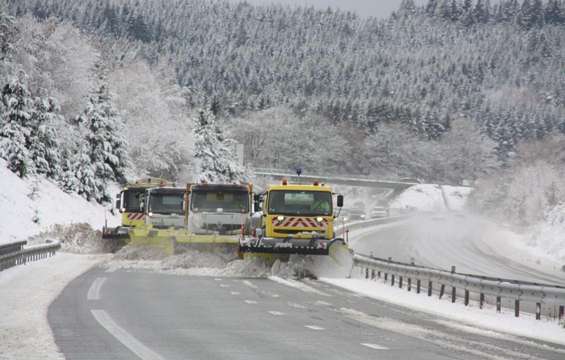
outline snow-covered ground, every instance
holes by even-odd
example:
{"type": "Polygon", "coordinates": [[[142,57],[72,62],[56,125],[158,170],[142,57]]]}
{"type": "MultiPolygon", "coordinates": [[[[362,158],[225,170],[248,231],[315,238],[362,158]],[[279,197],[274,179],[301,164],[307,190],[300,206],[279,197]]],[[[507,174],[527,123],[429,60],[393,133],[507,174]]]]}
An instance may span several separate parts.
{"type": "Polygon", "coordinates": [[[58,359],[63,359],[54,342],[52,333],[47,320],[47,311],[50,304],[70,281],[81,274],[106,257],[102,255],[79,255],[58,253],[55,257],[11,268],[0,273],[0,359],[27,359],[31,360],[58,359]]]}
{"type": "Polygon", "coordinates": [[[565,271],[565,204],[560,204],[546,213],[544,221],[531,229],[526,235],[523,242],[525,248],[531,252],[558,262],[563,265],[563,271],[565,271]]]}
{"type": "Polygon", "coordinates": [[[54,224],[88,223],[95,229],[101,229],[107,216],[109,226],[116,226],[119,222],[119,217],[113,216],[101,205],[88,202],[83,198],[75,194],[68,194],[64,192],[55,184],[43,178],[34,178],[22,179],[7,169],[4,161],[0,159],[0,214],[0,244],[22,240],[46,230],[54,224]]]}
{"type": "Polygon", "coordinates": [[[414,211],[435,212],[449,210],[462,210],[465,205],[467,199],[473,188],[460,186],[452,186],[432,184],[420,184],[409,187],[391,202],[389,206],[392,212],[398,211],[402,212],[409,211],[414,211]]]}
{"type": "Polygon", "coordinates": [[[565,345],[565,329],[553,321],[538,321],[530,315],[523,313],[520,318],[515,318],[512,309],[505,310],[499,315],[493,308],[488,306],[481,311],[475,303],[467,307],[459,303],[452,304],[447,298],[440,300],[435,297],[428,297],[424,294],[417,294],[379,282],[357,279],[322,278],[321,280],[327,283],[379,300],[407,307],[411,309],[439,316],[437,320],[441,324],[460,328],[464,327],[467,331],[472,330],[484,334],[488,334],[484,329],[494,330],[503,334],[490,334],[490,336],[504,336],[510,334],[565,345]],[[448,322],[445,318],[455,320],[455,322],[448,322]]]}

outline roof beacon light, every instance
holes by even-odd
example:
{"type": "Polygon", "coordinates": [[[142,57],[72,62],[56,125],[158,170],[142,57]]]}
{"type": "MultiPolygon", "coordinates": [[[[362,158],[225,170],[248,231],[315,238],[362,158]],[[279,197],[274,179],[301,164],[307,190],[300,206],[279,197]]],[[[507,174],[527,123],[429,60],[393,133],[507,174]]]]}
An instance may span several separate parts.
{"type": "Polygon", "coordinates": [[[312,184],[315,186],[319,186],[320,183],[317,181],[316,181],[312,184]]]}
{"type": "Polygon", "coordinates": [[[283,179],[282,181],[282,185],[284,185],[284,186],[288,185],[288,180],[287,179],[283,179]]]}

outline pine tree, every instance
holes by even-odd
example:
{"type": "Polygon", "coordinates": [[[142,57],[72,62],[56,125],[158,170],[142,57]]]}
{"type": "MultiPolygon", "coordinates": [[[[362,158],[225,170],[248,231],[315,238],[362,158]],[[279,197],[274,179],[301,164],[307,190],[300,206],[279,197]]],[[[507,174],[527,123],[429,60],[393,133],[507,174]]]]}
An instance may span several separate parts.
{"type": "Polygon", "coordinates": [[[84,193],[87,197],[91,197],[99,201],[109,201],[109,196],[106,192],[107,184],[112,181],[123,182],[125,170],[127,166],[127,145],[124,137],[122,120],[114,109],[106,85],[101,85],[96,93],[92,95],[84,112],[77,120],[78,124],[84,129],[86,144],[80,146],[82,150],[77,162],[78,172],[77,178],[81,184],[79,188],[79,193],[84,193]],[[84,169],[87,163],[92,165],[92,169],[84,169]],[[92,183],[97,190],[92,190],[92,183]]]}
{"type": "Polygon", "coordinates": [[[59,152],[60,148],[57,138],[57,133],[53,125],[58,122],[62,122],[62,116],[59,115],[60,108],[55,99],[38,97],[34,101],[34,107],[31,114],[30,129],[29,152],[37,174],[43,174],[52,179],[57,179],[61,173],[59,152]]]}
{"type": "Polygon", "coordinates": [[[210,109],[201,109],[198,113],[197,117],[193,119],[194,123],[194,157],[199,173],[199,180],[212,183],[217,182],[222,183],[226,182],[229,183],[243,180],[243,171],[240,166],[236,163],[233,150],[228,147],[229,140],[225,139],[222,132],[216,123],[215,117],[210,109]]]}
{"type": "Polygon", "coordinates": [[[31,109],[31,95],[27,88],[26,81],[27,76],[22,70],[16,79],[4,86],[2,91],[3,117],[0,121],[0,157],[4,158],[8,163],[8,168],[23,178],[34,171],[33,164],[28,149],[31,131],[30,127],[31,109]]]}

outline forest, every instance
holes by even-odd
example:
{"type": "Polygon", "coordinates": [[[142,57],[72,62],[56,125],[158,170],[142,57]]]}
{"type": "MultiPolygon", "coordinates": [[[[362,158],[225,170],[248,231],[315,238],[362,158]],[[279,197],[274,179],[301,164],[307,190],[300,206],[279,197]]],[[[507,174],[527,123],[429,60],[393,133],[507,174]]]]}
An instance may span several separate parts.
{"type": "MultiPolygon", "coordinates": [[[[50,120],[61,133],[72,131],[65,143],[73,143],[91,124],[76,119],[89,117],[98,102],[113,121],[111,132],[122,136],[127,150],[123,168],[112,164],[113,154],[105,160],[117,180],[128,172],[181,178],[193,171],[194,119],[206,113],[228,136],[245,145],[245,165],[289,169],[299,166],[311,172],[360,174],[387,177],[417,177],[426,181],[458,184],[465,180],[488,184],[491,178],[507,176],[510,181],[519,170],[543,160],[559,181],[558,162],[542,158],[537,143],[560,145],[565,126],[565,3],[561,0],[501,0],[495,4],[481,0],[430,0],[421,7],[408,0],[388,19],[380,20],[338,10],[274,5],[256,6],[243,2],[192,0],[2,0],[7,4],[2,19],[2,47],[3,59],[2,84],[13,84],[20,70],[26,71],[32,104],[43,94],[61,105],[50,112],[65,120],[50,120]]],[[[486,195],[478,200],[479,205],[501,202],[486,195]]],[[[510,185],[495,193],[507,199],[510,185]]],[[[75,144],[70,153],[86,153],[75,144]]]]}

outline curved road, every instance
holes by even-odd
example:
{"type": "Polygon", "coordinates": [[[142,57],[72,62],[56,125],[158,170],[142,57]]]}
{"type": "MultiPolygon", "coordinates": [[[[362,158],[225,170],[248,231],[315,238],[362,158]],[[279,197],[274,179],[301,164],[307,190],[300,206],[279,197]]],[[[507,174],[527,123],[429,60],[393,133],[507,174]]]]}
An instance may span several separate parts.
{"type": "Polygon", "coordinates": [[[469,215],[458,213],[445,213],[443,214],[420,214],[400,222],[363,229],[352,234],[351,245],[356,252],[383,258],[391,257],[395,260],[405,262],[414,261],[418,264],[450,270],[452,265],[456,266],[458,272],[536,282],[565,285],[565,273],[560,269],[563,265],[531,255],[528,250],[517,246],[516,235],[488,221],[469,215]]]}
{"type": "Polygon", "coordinates": [[[360,296],[316,281],[304,281],[232,278],[193,277],[121,270],[109,272],[101,268],[94,268],[71,282],[49,308],[48,319],[57,344],[67,359],[316,359],[434,359],[565,359],[565,348],[462,325],[360,296]]]}

